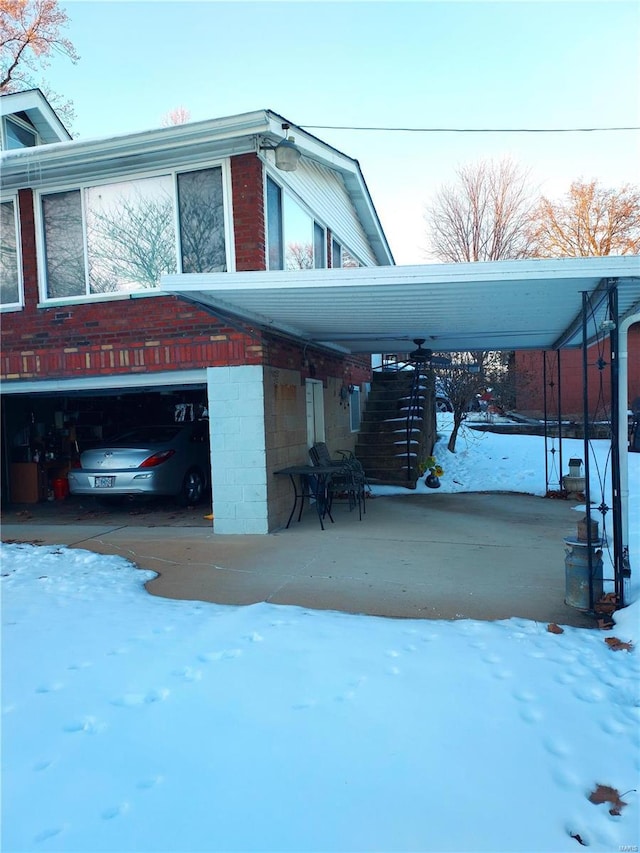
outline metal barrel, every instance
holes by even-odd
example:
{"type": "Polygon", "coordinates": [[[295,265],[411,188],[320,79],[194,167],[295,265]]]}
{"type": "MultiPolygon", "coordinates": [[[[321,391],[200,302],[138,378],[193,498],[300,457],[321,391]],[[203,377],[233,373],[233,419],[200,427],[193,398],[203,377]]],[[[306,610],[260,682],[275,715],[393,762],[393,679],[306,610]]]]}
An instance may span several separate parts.
{"type": "Polygon", "coordinates": [[[566,592],[565,603],[580,610],[591,611],[594,604],[603,596],[603,570],[602,551],[592,547],[592,579],[590,596],[590,584],[589,549],[586,543],[582,544],[571,543],[566,546],[565,568],[566,582],[566,592]]]}

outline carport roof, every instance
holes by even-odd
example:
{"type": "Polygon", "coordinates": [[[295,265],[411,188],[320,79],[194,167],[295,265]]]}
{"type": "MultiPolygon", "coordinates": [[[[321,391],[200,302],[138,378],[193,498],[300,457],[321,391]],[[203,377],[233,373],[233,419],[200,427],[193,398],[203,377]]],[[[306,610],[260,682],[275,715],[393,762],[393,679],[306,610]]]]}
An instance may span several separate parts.
{"type": "Polygon", "coordinates": [[[161,289],[209,307],[222,314],[238,318],[256,327],[293,335],[308,342],[351,353],[406,352],[413,348],[413,339],[424,338],[428,347],[435,351],[537,349],[554,349],[582,345],[582,293],[588,294],[588,334],[593,339],[608,311],[606,296],[610,283],[617,282],[619,321],[640,312],[640,255],[557,259],[289,271],[163,275],[161,289]]]}

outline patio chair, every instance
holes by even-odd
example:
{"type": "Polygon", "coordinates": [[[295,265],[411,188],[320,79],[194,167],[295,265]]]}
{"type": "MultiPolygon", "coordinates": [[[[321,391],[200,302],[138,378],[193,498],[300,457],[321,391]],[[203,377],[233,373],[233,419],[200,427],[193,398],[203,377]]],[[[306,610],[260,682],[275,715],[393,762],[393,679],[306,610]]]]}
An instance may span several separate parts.
{"type": "Polygon", "coordinates": [[[361,521],[363,512],[366,514],[366,490],[368,485],[364,471],[361,464],[352,451],[338,450],[339,458],[332,457],[325,442],[316,442],[309,452],[313,465],[336,467],[336,471],[331,476],[329,482],[329,508],[335,497],[347,496],[350,512],[357,506],[359,511],[359,517],[361,521]]]}

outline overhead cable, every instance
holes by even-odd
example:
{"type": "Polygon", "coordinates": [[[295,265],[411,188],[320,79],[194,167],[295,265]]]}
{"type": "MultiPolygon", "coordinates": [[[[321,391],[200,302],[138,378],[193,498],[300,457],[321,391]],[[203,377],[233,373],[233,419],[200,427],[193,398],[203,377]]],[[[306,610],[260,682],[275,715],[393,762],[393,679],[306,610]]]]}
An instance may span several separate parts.
{"type": "Polygon", "coordinates": [[[429,128],[413,127],[335,126],[299,124],[299,128],[311,130],[338,130],[361,131],[396,132],[423,133],[559,133],[594,132],[639,131],[640,127],[634,126],[608,127],[543,128],[470,128],[436,127],[429,128]]]}

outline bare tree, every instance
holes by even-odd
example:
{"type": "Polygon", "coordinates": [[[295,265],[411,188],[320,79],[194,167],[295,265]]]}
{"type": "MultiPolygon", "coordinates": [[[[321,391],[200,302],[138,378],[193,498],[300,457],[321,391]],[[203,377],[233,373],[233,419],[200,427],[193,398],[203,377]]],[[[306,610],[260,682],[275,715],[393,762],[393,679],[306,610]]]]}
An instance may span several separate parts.
{"type": "Polygon", "coordinates": [[[9,201],[0,203],[0,306],[8,303],[17,302],[19,298],[19,292],[17,250],[17,238],[15,220],[14,201],[9,201]]]}
{"type": "Polygon", "coordinates": [[[215,168],[179,174],[178,182],[179,212],[182,261],[182,273],[192,273],[226,271],[225,235],[222,178],[221,168],[215,168]]]}
{"type": "Polygon", "coordinates": [[[286,253],[286,268],[289,270],[308,269],[312,269],[314,265],[313,244],[309,243],[295,242],[291,242],[287,244],[286,253]]]}
{"type": "Polygon", "coordinates": [[[178,106],[165,114],[162,119],[162,126],[166,127],[185,124],[189,122],[191,118],[191,114],[189,110],[183,106],[178,106]]]}
{"type": "Polygon", "coordinates": [[[439,260],[445,262],[468,262],[523,258],[531,255],[528,226],[534,201],[527,183],[529,175],[508,157],[498,161],[484,161],[460,168],[457,172],[458,183],[445,186],[438,192],[433,203],[426,208],[425,215],[432,253],[439,260]]]}
{"type": "Polygon", "coordinates": [[[588,182],[574,181],[563,199],[556,202],[542,196],[535,211],[530,231],[530,235],[537,257],[575,257],[634,254],[640,252],[640,187],[627,184],[618,189],[601,188],[597,180],[588,182]]]}
{"type": "Polygon", "coordinates": [[[171,198],[155,199],[142,196],[134,199],[121,198],[110,210],[103,212],[91,211],[88,222],[88,251],[92,292],[110,292],[122,289],[123,285],[132,288],[150,288],[158,285],[161,274],[176,272],[174,209],[171,198]]]}
{"type": "Polygon", "coordinates": [[[71,41],[62,35],[62,30],[68,25],[68,15],[60,7],[57,0],[0,0],[0,93],[4,94],[32,88],[41,88],[57,111],[68,121],[73,118],[73,107],[70,101],[63,101],[49,89],[46,83],[37,82],[32,72],[49,68],[51,55],[65,55],[74,63],[78,61],[79,57],[71,41]]]}
{"type": "MultiPolygon", "coordinates": [[[[508,157],[498,161],[483,161],[460,168],[457,172],[457,183],[443,187],[425,213],[432,254],[443,262],[472,262],[522,258],[531,256],[530,219],[536,200],[528,185],[528,174],[508,157]]],[[[460,426],[477,397],[487,387],[500,388],[505,394],[511,382],[508,367],[511,361],[509,353],[489,352],[458,352],[451,355],[452,367],[438,370],[442,390],[449,399],[453,412],[453,428],[448,445],[449,451],[454,452],[460,426]]]]}
{"type": "Polygon", "coordinates": [[[439,393],[447,398],[451,406],[453,417],[453,426],[447,446],[450,452],[454,452],[458,434],[461,425],[473,403],[486,387],[487,379],[484,369],[487,353],[458,352],[443,354],[452,361],[448,367],[438,366],[435,370],[439,393]]]}

